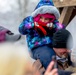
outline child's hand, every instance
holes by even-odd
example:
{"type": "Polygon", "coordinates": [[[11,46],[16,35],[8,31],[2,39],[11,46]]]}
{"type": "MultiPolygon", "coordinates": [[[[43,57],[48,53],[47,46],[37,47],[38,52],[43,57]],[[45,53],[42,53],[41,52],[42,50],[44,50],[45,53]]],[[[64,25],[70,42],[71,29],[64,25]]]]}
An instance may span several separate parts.
{"type": "Polygon", "coordinates": [[[57,69],[53,69],[54,63],[54,61],[52,61],[49,65],[47,69],[46,70],[44,75],[58,75],[58,70],[57,69]]]}
{"type": "Polygon", "coordinates": [[[48,23],[46,26],[51,29],[54,27],[53,24],[54,23],[48,23]]]}
{"type": "Polygon", "coordinates": [[[38,23],[36,22],[34,22],[34,25],[38,27],[39,27],[38,23]]]}

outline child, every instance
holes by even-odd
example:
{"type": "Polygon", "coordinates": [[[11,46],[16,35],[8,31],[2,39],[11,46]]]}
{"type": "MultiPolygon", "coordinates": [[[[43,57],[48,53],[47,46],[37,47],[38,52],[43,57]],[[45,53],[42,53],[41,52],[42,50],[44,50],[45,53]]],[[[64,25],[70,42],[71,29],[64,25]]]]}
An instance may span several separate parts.
{"type": "Polygon", "coordinates": [[[33,13],[29,16],[25,18],[19,27],[19,32],[24,35],[26,35],[28,45],[29,49],[30,50],[31,50],[33,58],[36,59],[40,59],[40,60],[42,64],[45,68],[45,70],[52,59],[52,56],[56,54],[55,53],[53,50],[52,45],[52,41],[53,33],[60,29],[64,28],[64,26],[59,23],[57,19],[58,19],[60,15],[58,10],[57,9],[54,5],[52,1],[50,0],[41,0],[38,4],[36,8],[33,13]]]}

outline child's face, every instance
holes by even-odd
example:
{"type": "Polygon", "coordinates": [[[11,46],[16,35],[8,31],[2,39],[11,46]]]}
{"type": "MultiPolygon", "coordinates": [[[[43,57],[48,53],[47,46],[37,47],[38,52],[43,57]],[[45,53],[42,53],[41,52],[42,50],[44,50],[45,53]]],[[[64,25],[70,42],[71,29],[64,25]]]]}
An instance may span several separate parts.
{"type": "Polygon", "coordinates": [[[40,18],[41,23],[42,22],[49,23],[50,22],[50,18],[46,18],[42,16],[40,18]]]}

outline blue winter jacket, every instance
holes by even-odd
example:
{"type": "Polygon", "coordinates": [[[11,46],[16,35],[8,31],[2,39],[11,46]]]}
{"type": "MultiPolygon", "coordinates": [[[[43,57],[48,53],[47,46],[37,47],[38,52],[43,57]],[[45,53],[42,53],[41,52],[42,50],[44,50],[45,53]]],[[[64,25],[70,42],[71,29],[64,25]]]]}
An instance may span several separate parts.
{"type": "Polygon", "coordinates": [[[34,28],[34,26],[33,17],[29,16],[27,17],[26,17],[20,25],[19,28],[19,32],[24,35],[26,35],[26,37],[27,43],[29,48],[31,49],[45,45],[50,45],[51,47],[53,34],[54,33],[59,29],[61,29],[65,27],[61,24],[59,24],[59,22],[52,23],[54,24],[54,28],[51,30],[47,29],[48,35],[44,36],[39,35],[38,33],[34,28]]]}

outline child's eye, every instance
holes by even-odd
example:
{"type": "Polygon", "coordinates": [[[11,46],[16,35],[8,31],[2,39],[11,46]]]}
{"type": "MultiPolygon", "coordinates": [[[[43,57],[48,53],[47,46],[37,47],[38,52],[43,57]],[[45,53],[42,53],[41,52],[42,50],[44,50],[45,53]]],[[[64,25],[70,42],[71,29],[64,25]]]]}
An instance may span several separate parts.
{"type": "Polygon", "coordinates": [[[51,18],[50,17],[50,21],[54,22],[53,21],[56,19],[51,18]]]}
{"type": "Polygon", "coordinates": [[[53,20],[51,17],[50,20],[53,20]]]}
{"type": "Polygon", "coordinates": [[[40,19],[44,18],[42,17],[41,15],[40,19]]]}
{"type": "Polygon", "coordinates": [[[49,18],[45,18],[45,20],[51,20],[49,18]]]}

